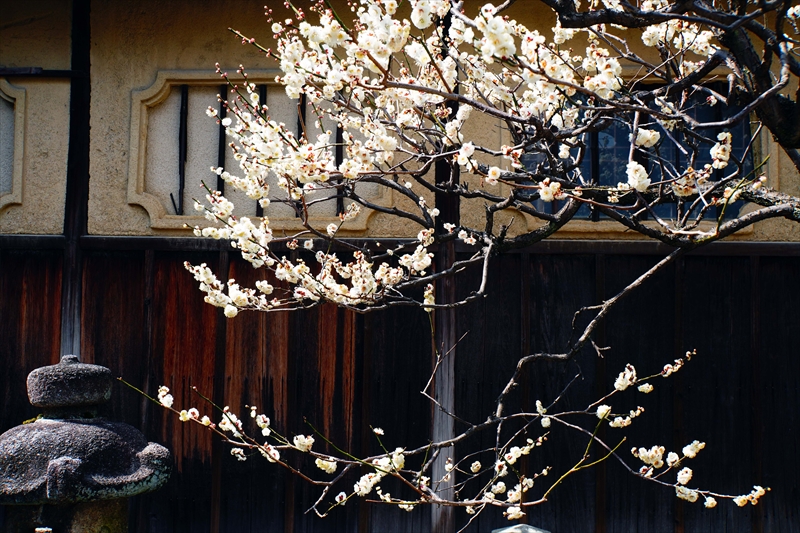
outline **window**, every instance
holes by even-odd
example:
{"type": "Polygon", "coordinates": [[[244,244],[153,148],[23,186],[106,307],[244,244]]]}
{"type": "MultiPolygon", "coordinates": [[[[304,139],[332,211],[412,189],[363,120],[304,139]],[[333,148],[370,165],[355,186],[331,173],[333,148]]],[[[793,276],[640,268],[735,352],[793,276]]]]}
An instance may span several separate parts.
{"type": "MultiPolygon", "coordinates": [[[[630,130],[627,124],[618,121],[603,131],[587,134],[583,140],[587,148],[579,170],[586,181],[591,181],[600,185],[613,186],[626,180],[626,169],[630,147],[630,130]]],[[[648,149],[648,154],[637,151],[634,159],[646,168],[653,182],[669,179],[669,175],[662,177],[662,168],[685,169],[688,164],[688,158],[673,142],[662,127],[656,124],[644,124],[643,126],[661,133],[661,139],[655,149],[648,149]]],[[[704,94],[692,98],[689,103],[691,107],[690,113],[698,122],[718,122],[739,111],[742,107],[707,104],[704,94]]],[[[751,138],[750,122],[744,119],[730,128],[705,129],[700,133],[703,137],[716,140],[717,135],[724,130],[732,133],[732,156],[741,160],[751,138]]],[[[669,131],[673,139],[682,145],[688,154],[692,153],[690,143],[695,142],[691,132],[669,131]]],[[[674,203],[654,206],[653,212],[662,219],[674,218],[677,214],[677,207],[674,203]]],[[[697,150],[696,169],[712,162],[709,149],[712,145],[704,142],[697,150]]],[[[536,199],[534,206],[543,212],[555,213],[563,206],[563,202],[556,201],[548,203],[536,199]]],[[[605,218],[585,204],[580,209],[574,218],[596,220],[605,218]]],[[[750,175],[755,170],[752,149],[744,161],[742,177],[750,175]]],[[[735,216],[741,207],[738,202],[727,207],[724,216],[728,218],[735,216]]],[[[712,180],[720,180],[731,170],[731,165],[726,169],[713,171],[712,180]]],[[[537,163],[536,154],[526,154],[524,162],[529,169],[537,163]]],[[[714,207],[708,216],[715,217],[720,215],[721,207],[714,207]]],[[[725,92],[726,88],[714,86],[714,90],[725,92]]]]}
{"type": "MultiPolygon", "coordinates": [[[[160,71],[153,86],[132,93],[132,126],[128,181],[128,203],[143,206],[149,214],[151,227],[159,229],[180,229],[189,226],[208,224],[205,218],[193,208],[193,198],[204,199],[203,182],[212,188],[225,189],[225,194],[236,206],[236,214],[242,216],[269,216],[274,229],[294,231],[303,228],[294,207],[281,201],[275,201],[262,211],[257,201],[247,197],[245,193],[227,186],[211,172],[211,168],[223,167],[235,176],[239,169],[223,127],[205,114],[209,106],[223,116],[217,94],[230,94],[217,75],[202,72],[160,71]]],[[[260,102],[269,104],[269,119],[284,123],[298,135],[304,129],[301,124],[303,113],[307,114],[306,127],[310,136],[315,137],[320,121],[312,120],[314,116],[309,104],[303,105],[301,100],[289,99],[283,87],[274,83],[275,71],[253,71],[249,79],[258,86],[260,102]]],[[[344,199],[336,198],[310,207],[322,225],[339,221],[338,215],[347,203],[344,199]]],[[[371,183],[360,183],[358,192],[361,197],[379,205],[390,205],[392,192],[371,183]]],[[[267,178],[271,186],[270,198],[283,197],[275,175],[270,173],[267,178]]],[[[367,231],[367,217],[360,217],[350,224],[352,231],[367,231]]],[[[329,197],[336,194],[336,188],[309,193],[311,198],[329,197]]],[[[326,118],[322,120],[323,126],[333,131],[337,129],[333,120],[326,118]]],[[[343,154],[341,148],[336,155],[339,162],[343,154]]]]}

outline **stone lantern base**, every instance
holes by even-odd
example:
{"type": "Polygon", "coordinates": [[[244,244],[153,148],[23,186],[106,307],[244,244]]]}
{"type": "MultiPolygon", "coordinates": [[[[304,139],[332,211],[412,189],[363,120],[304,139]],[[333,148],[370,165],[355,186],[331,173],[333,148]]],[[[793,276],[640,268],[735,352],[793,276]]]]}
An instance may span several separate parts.
{"type": "Polygon", "coordinates": [[[74,504],[54,505],[29,505],[7,506],[5,510],[5,522],[4,533],[31,533],[36,528],[40,528],[44,532],[50,530],[54,533],[128,533],[128,499],[114,499],[74,504]]]}

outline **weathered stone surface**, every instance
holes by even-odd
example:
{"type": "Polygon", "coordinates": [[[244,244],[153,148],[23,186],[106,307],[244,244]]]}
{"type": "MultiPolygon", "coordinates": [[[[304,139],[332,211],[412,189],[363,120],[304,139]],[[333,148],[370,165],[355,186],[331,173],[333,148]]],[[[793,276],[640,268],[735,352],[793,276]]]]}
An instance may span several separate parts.
{"type": "Polygon", "coordinates": [[[492,530],[492,533],[550,533],[549,531],[525,524],[518,524],[514,525],[492,530]]]}
{"type": "Polygon", "coordinates": [[[29,399],[32,405],[47,409],[55,408],[96,406],[107,402],[110,398],[113,376],[108,368],[96,365],[80,363],[76,355],[64,355],[58,365],[47,366],[36,369],[29,374],[27,381],[29,399]]]}
{"type": "Polygon", "coordinates": [[[0,505],[21,504],[66,503],[126,497],[154,490],[162,485],[168,478],[171,467],[170,455],[166,448],[154,443],[148,443],[142,434],[130,426],[101,419],[59,421],[41,418],[36,422],[11,429],[0,437],[0,505]]]}
{"type": "Polygon", "coordinates": [[[113,422],[95,416],[92,408],[108,400],[113,379],[109,370],[104,367],[79,363],[76,356],[64,356],[60,364],[36,369],[28,377],[29,396],[33,405],[44,408],[44,418],[13,428],[0,436],[0,505],[40,505],[49,506],[123,498],[157,489],[168,480],[172,460],[167,449],[155,443],[149,443],[139,431],[127,424],[113,422]]]}

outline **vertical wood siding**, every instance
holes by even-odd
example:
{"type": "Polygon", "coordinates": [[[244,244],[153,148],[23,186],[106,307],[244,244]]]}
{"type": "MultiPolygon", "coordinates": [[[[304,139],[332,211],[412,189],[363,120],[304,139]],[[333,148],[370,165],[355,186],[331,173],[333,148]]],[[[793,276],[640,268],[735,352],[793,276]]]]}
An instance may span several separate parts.
{"type": "MultiPolygon", "coordinates": [[[[651,395],[634,392],[614,402],[615,412],[645,406],[646,414],[625,431],[602,429],[599,435],[613,445],[626,438],[619,452],[628,460],[630,447],[661,444],[675,451],[696,438],[709,444],[691,464],[696,485],[734,493],[748,492],[754,482],[774,489],[757,507],[738,509],[726,501],[711,511],[676,499],[669,491],[638,481],[614,461],[569,477],[544,506],[528,510],[527,522],[555,532],[699,531],[778,532],[800,528],[800,487],[791,466],[800,452],[800,390],[794,383],[800,373],[796,339],[800,338],[800,258],[764,256],[690,256],[663,271],[613,310],[595,336],[599,344],[613,347],[601,360],[588,349],[573,363],[533,363],[523,375],[508,404],[533,409],[537,399],[549,404],[569,381],[580,375],[563,400],[565,407],[580,409],[611,388],[617,373],[629,362],[643,375],[658,372],[663,364],[696,347],[699,355],[670,380],[655,378],[651,395]]],[[[83,254],[81,360],[102,365],[153,394],[160,383],[171,387],[177,405],[211,411],[191,390],[192,386],[245,415],[243,405],[256,405],[289,435],[312,432],[310,424],[324,432],[336,445],[365,455],[381,452],[370,426],[383,427],[386,447],[424,445],[432,417],[432,406],[420,395],[432,367],[430,320],[425,312],[405,308],[360,315],[328,305],[301,312],[265,314],[243,313],[229,321],[205,303],[182,262],[205,263],[249,286],[263,274],[225,252],[89,251],[83,254]]],[[[172,450],[176,462],[173,477],[162,491],[132,499],[131,532],[429,532],[430,510],[404,511],[352,501],[323,520],[305,512],[319,493],[257,456],[243,463],[230,456],[228,448],[196,425],[185,424],[124,386],[116,386],[107,415],[137,427],[172,450]]],[[[585,254],[517,254],[495,261],[487,297],[456,312],[456,337],[466,334],[455,349],[455,402],[458,416],[468,423],[484,422],[520,355],[564,347],[574,310],[611,296],[656,261],[656,256],[585,254]]],[[[0,392],[3,396],[0,432],[36,415],[25,395],[25,377],[31,369],[59,360],[61,252],[0,250],[0,392]]],[[[536,480],[539,493],[580,458],[587,440],[554,423],[547,444],[518,464],[529,476],[552,465],[552,476],[536,480]]],[[[507,524],[498,510],[489,509],[473,523],[472,531],[487,531],[507,524]]],[[[493,447],[494,432],[481,432],[448,454],[458,458],[476,446],[493,447]]],[[[461,297],[476,285],[473,272],[455,285],[461,297]]],[[[537,423],[525,429],[533,439],[544,432],[537,423]]],[[[468,516],[456,509],[456,527],[465,526],[468,516]]],[[[388,482],[383,489],[399,495],[403,488],[388,482]]],[[[314,466],[303,458],[294,466],[314,466]]],[[[314,449],[327,450],[320,438],[314,449]]],[[[491,456],[476,456],[488,465],[491,456]]],[[[507,427],[504,435],[523,426],[507,427]]]]}

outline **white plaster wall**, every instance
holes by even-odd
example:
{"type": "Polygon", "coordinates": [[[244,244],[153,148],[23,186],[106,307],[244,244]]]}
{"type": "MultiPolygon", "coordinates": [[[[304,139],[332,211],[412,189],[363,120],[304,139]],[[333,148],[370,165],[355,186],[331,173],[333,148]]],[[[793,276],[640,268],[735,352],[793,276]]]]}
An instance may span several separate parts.
{"type": "MultiPolygon", "coordinates": [[[[181,0],[142,0],[138,2],[95,1],[92,6],[93,50],[92,134],[89,232],[96,234],[135,234],[186,235],[186,229],[152,229],[150,217],[143,207],[129,204],[127,196],[132,93],[151,86],[159,72],[171,70],[203,70],[212,75],[215,61],[232,73],[241,62],[250,70],[274,68],[272,64],[250,46],[244,46],[226,30],[231,26],[266,43],[270,33],[259,6],[233,0],[212,0],[199,4],[181,0]]],[[[201,102],[212,98],[216,89],[198,98],[191,98],[189,136],[197,142],[190,142],[186,192],[184,200],[185,212],[191,210],[191,199],[202,194],[197,185],[202,178],[214,182],[214,176],[205,173],[207,168],[216,164],[216,128],[201,125],[207,120],[201,102]]],[[[163,199],[176,189],[174,181],[160,182],[157,174],[177,175],[177,160],[168,150],[177,151],[177,121],[171,122],[164,117],[173,111],[175,94],[153,109],[151,128],[158,129],[168,138],[175,139],[172,148],[147,142],[147,163],[149,168],[144,187],[163,199]]],[[[560,237],[595,238],[599,233],[610,238],[636,237],[604,223],[575,222],[560,237]]],[[[387,216],[373,215],[369,220],[368,232],[373,235],[390,236],[415,235],[418,229],[387,216]]],[[[270,87],[267,99],[272,117],[293,127],[297,120],[296,106],[283,97],[280,87],[270,87]]],[[[518,9],[513,13],[520,21],[547,33],[556,19],[537,2],[530,2],[530,8],[518,9]]],[[[473,119],[464,130],[467,138],[495,143],[504,139],[501,125],[473,119]]],[[[794,226],[771,221],[750,233],[763,239],[798,239],[794,226]]],[[[796,172],[778,156],[770,166],[770,179],[792,190],[799,182],[796,172]]],[[[510,212],[498,214],[498,222],[507,222],[516,217],[512,232],[532,229],[537,223],[510,212]]],[[[465,221],[476,224],[483,214],[482,202],[468,202],[461,211],[465,221]]],[[[292,218],[293,212],[289,206],[273,204],[268,213],[271,218],[292,218]]],[[[233,193],[232,198],[242,209],[240,214],[254,214],[255,202],[233,193]]],[[[332,203],[318,208],[320,216],[331,216],[332,203]]],[[[630,42],[637,51],[641,44],[634,38],[630,42]]],[[[226,166],[236,171],[229,156],[226,166]]],[[[463,180],[472,182],[477,178],[464,175],[463,180]]]]}
{"type": "MultiPolygon", "coordinates": [[[[250,34],[264,29],[261,7],[228,0],[215,0],[201,3],[172,0],[143,0],[138,2],[96,1],[92,3],[92,128],[89,211],[89,232],[93,234],[187,234],[182,230],[151,230],[148,213],[141,207],[128,204],[127,197],[131,116],[131,100],[133,91],[145,89],[153,84],[159,71],[170,70],[205,70],[212,77],[216,60],[233,72],[240,62],[262,62],[256,53],[245,47],[226,29],[233,25],[250,34]]],[[[174,148],[174,172],[177,176],[177,121],[171,124],[163,114],[168,114],[171,100],[153,109],[155,122],[152,126],[174,139],[174,147],[158,145],[156,154],[147,153],[147,160],[152,164],[157,161],[169,168],[169,150],[174,148]],[[175,128],[174,132],[163,130],[170,127],[175,128]]],[[[208,167],[216,162],[216,145],[214,143],[213,162],[206,165],[194,155],[192,159],[191,179],[201,176],[194,165],[208,167]]],[[[170,185],[159,186],[153,173],[146,176],[147,185],[162,195],[170,185]]],[[[196,120],[210,120],[201,109],[190,111],[190,136],[196,120]]],[[[197,196],[198,192],[187,182],[186,197],[197,196]]],[[[185,208],[191,210],[191,203],[184,202],[185,208]]],[[[169,98],[180,98],[178,91],[169,98]]],[[[148,150],[157,149],[149,144],[148,150]]]]}
{"type": "Polygon", "coordinates": [[[24,137],[22,143],[24,154],[22,165],[21,204],[10,204],[0,210],[0,234],[59,234],[63,232],[64,207],[66,188],[66,177],[68,150],[69,118],[69,81],[61,79],[13,78],[13,86],[25,90],[24,137]]]}
{"type": "MultiPolygon", "coordinates": [[[[24,156],[21,162],[22,182],[20,191],[14,190],[13,195],[19,194],[22,201],[0,208],[0,234],[60,234],[63,230],[63,225],[69,126],[69,81],[65,78],[11,77],[6,80],[15,91],[24,91],[24,114],[19,122],[10,122],[9,113],[17,110],[6,100],[2,100],[0,127],[0,194],[11,192],[8,169],[11,145],[15,143],[24,156]],[[22,142],[15,135],[24,130],[22,142]]],[[[31,0],[26,2],[4,2],[0,11],[0,66],[12,68],[39,67],[45,69],[70,70],[71,38],[71,2],[59,0],[31,0]]]]}

